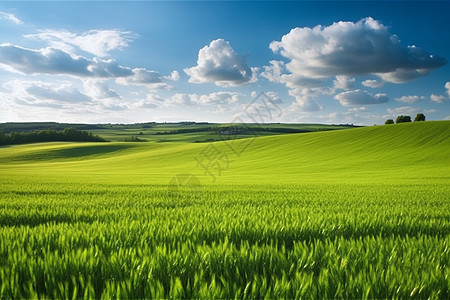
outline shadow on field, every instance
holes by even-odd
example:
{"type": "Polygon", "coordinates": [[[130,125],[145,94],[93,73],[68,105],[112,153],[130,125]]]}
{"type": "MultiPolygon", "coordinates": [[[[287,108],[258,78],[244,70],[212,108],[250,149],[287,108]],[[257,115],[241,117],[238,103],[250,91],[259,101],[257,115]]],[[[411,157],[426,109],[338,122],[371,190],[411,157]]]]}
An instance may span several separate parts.
{"type": "Polygon", "coordinates": [[[71,148],[46,151],[35,153],[28,155],[24,155],[16,159],[24,160],[25,161],[30,160],[34,161],[47,160],[59,160],[79,158],[83,158],[95,155],[106,155],[115,152],[128,149],[132,146],[129,145],[86,145],[88,146],[75,147],[71,148]]]}

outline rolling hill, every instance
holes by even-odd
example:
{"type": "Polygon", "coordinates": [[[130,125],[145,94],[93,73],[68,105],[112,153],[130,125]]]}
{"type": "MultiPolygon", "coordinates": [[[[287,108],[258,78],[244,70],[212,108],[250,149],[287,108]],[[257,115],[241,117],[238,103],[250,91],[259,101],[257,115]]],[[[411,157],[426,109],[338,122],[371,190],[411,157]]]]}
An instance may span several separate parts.
{"type": "Polygon", "coordinates": [[[210,143],[185,143],[181,142],[165,143],[124,143],[120,142],[106,143],[46,143],[4,147],[0,148],[0,168],[2,177],[24,174],[57,178],[75,178],[101,181],[166,183],[175,175],[181,173],[190,173],[199,177],[203,183],[216,182],[235,184],[246,182],[275,183],[316,182],[329,181],[343,182],[347,180],[360,181],[403,179],[435,178],[449,179],[450,143],[450,121],[435,121],[369,127],[335,131],[306,133],[262,137],[210,143]]]}
{"type": "Polygon", "coordinates": [[[58,142],[0,147],[0,298],[127,298],[131,299],[166,298],[230,299],[239,298],[332,298],[343,299],[366,298],[417,298],[448,299],[450,216],[449,194],[450,122],[421,122],[333,131],[270,136],[210,143],[160,142],[135,143],[117,142],[106,143],[58,142]]]}

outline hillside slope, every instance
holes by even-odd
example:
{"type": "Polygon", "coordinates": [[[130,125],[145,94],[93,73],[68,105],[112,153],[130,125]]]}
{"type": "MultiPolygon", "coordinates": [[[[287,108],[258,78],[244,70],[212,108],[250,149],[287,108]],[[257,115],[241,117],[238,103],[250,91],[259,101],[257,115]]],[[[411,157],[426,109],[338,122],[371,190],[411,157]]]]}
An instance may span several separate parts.
{"type": "Polygon", "coordinates": [[[421,178],[434,178],[448,181],[450,172],[450,121],[438,121],[378,126],[337,131],[296,134],[264,137],[223,142],[193,144],[179,143],[110,143],[106,144],[90,143],[57,143],[39,144],[5,147],[0,148],[0,177],[11,177],[23,175],[44,176],[51,178],[74,178],[100,182],[104,181],[121,183],[132,182],[165,184],[175,175],[181,173],[191,173],[199,177],[203,183],[215,182],[238,184],[243,182],[270,183],[287,183],[333,181],[344,183],[348,180],[364,182],[368,181],[404,179],[420,181],[421,178]]]}
{"type": "Polygon", "coordinates": [[[311,174],[320,174],[324,177],[369,175],[372,173],[381,175],[385,173],[395,177],[399,175],[418,176],[431,176],[433,171],[438,175],[450,171],[450,122],[427,122],[423,123],[400,124],[392,126],[380,126],[354,129],[338,132],[328,132],[290,136],[263,138],[255,142],[253,147],[249,147],[243,158],[247,162],[240,165],[241,171],[250,173],[259,172],[274,172],[280,176],[307,176],[311,174]],[[251,166],[247,164],[251,161],[251,166]]]}

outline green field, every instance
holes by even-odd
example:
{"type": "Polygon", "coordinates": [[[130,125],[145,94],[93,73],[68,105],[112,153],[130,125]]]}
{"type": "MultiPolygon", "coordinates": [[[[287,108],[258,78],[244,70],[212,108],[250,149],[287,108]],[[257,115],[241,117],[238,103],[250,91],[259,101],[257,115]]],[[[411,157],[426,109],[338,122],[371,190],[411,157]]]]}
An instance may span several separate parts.
{"type": "Polygon", "coordinates": [[[0,132],[8,134],[14,132],[38,132],[41,130],[50,130],[62,131],[67,128],[73,128],[78,130],[87,131],[95,135],[98,135],[109,141],[118,142],[131,141],[136,138],[143,142],[207,142],[254,137],[285,134],[290,133],[299,133],[347,129],[357,127],[351,124],[332,125],[318,124],[305,124],[271,123],[264,124],[254,123],[245,123],[225,124],[200,122],[157,123],[153,122],[147,123],[125,124],[80,124],[45,122],[29,122],[27,123],[0,123],[0,132]]]}
{"type": "Polygon", "coordinates": [[[252,137],[257,137],[290,133],[298,133],[335,130],[353,128],[353,125],[335,125],[313,124],[283,124],[277,123],[263,124],[251,123],[243,125],[239,124],[190,123],[157,123],[147,126],[150,124],[116,125],[102,125],[100,129],[89,130],[94,134],[102,137],[111,141],[128,141],[133,137],[137,137],[143,141],[160,142],[205,142],[220,141],[228,139],[236,139],[252,137]],[[238,128],[242,129],[234,134],[229,129],[238,128]]]}
{"type": "Polygon", "coordinates": [[[60,142],[0,147],[0,298],[309,298],[415,298],[450,299],[450,120],[389,125],[332,131],[243,138],[211,143],[196,143],[188,139],[163,143],[156,141],[147,142],[75,143],[60,142]]]}

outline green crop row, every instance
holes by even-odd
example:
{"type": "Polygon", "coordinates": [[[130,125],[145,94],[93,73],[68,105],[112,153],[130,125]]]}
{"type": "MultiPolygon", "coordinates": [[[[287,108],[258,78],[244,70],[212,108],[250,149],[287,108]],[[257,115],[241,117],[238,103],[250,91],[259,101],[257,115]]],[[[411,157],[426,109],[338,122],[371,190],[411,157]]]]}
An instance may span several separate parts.
{"type": "Polygon", "coordinates": [[[447,198],[450,188],[442,184],[410,185],[328,185],[325,190],[322,185],[252,186],[206,186],[200,193],[169,195],[165,185],[142,186],[81,184],[73,185],[42,182],[38,184],[21,185],[3,183],[1,191],[0,218],[0,298],[300,298],[388,298],[392,297],[445,298],[450,297],[450,203],[447,198]]]}
{"type": "Polygon", "coordinates": [[[82,298],[244,298],[248,299],[273,298],[387,298],[450,299],[450,193],[449,176],[450,122],[420,122],[393,126],[378,126],[338,131],[243,139],[210,144],[186,143],[53,143],[0,147],[0,299],[25,298],[77,299],[82,298]],[[202,169],[199,160],[214,169],[202,169]]]}

